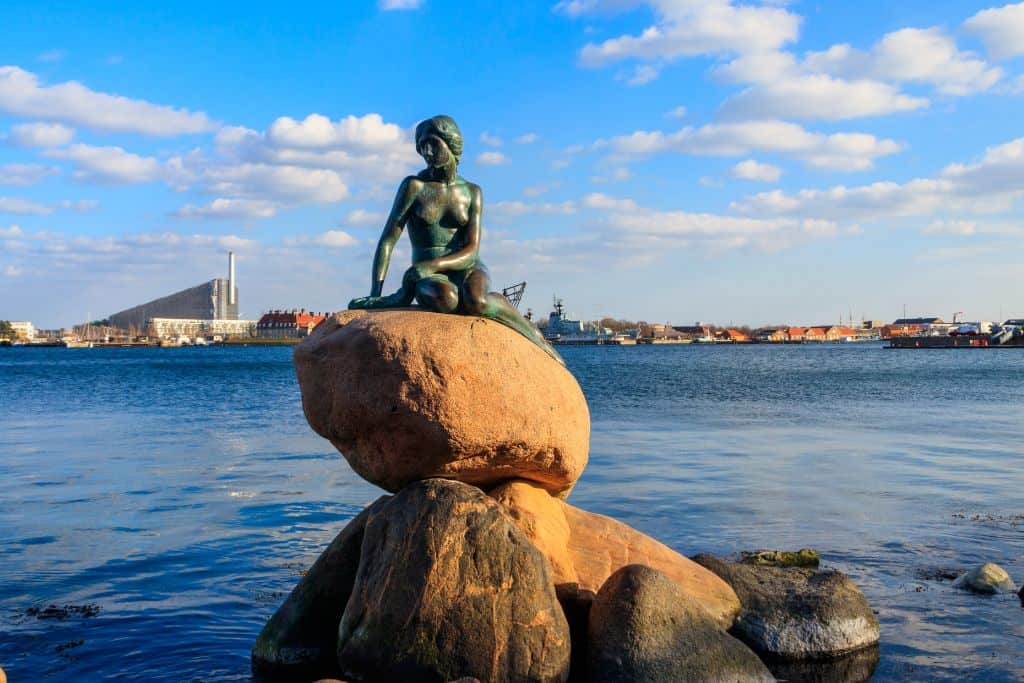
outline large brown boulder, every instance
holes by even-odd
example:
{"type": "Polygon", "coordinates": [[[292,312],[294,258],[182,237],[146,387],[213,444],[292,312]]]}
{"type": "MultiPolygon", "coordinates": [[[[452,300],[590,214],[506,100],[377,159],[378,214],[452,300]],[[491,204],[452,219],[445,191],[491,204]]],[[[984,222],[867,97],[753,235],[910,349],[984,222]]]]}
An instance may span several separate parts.
{"type": "Polygon", "coordinates": [[[596,593],[612,574],[626,565],[641,564],[654,568],[674,581],[684,593],[698,602],[722,628],[729,628],[740,609],[740,601],[733,589],[714,573],[646,535],[609,517],[584,511],[552,497],[539,487],[529,482],[516,481],[505,483],[491,490],[490,495],[500,502],[511,517],[533,543],[549,560],[556,585],[576,584],[575,591],[596,593]]]}
{"type": "Polygon", "coordinates": [[[685,681],[695,683],[749,683],[775,681],[774,677],[753,652],[718,626],[694,598],[682,592],[677,584],[661,573],[643,565],[628,565],[615,572],[596,595],[590,612],[589,631],[589,680],[593,683],[673,683],[685,681]]]}
{"type": "Polygon", "coordinates": [[[566,496],[586,465],[589,446],[590,419],[585,399],[573,375],[518,332],[485,318],[402,309],[345,311],[325,320],[296,348],[294,358],[306,417],[315,431],[331,441],[361,477],[393,492],[410,482],[431,477],[444,477],[486,487],[514,477],[534,481],[555,495],[566,496]]]}
{"type": "Polygon", "coordinates": [[[462,677],[474,677],[485,683],[566,681],[570,657],[570,630],[559,605],[546,559],[505,515],[500,505],[475,487],[448,480],[432,479],[408,485],[367,519],[357,577],[338,631],[338,660],[344,675],[365,683],[377,681],[413,681],[441,683],[462,677]]]}
{"type": "Polygon", "coordinates": [[[717,574],[731,585],[740,598],[743,606],[731,632],[759,652],[778,659],[792,660],[835,657],[879,644],[880,625],[865,596],[847,576],[835,570],[822,571],[797,567],[785,568],[728,562],[707,554],[699,554],[693,559],[717,574]]]}
{"type": "Polygon", "coordinates": [[[391,496],[385,496],[364,510],[343,529],[302,578],[261,631],[252,650],[252,669],[257,678],[271,680],[305,680],[337,674],[336,649],[337,629],[354,584],[360,560],[360,550],[367,518],[391,496]]]}

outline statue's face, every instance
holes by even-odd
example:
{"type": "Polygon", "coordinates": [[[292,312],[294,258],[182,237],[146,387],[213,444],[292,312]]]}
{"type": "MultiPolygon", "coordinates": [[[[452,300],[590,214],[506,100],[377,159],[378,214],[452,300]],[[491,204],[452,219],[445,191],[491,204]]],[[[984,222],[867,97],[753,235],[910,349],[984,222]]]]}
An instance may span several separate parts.
{"type": "Polygon", "coordinates": [[[437,168],[446,166],[452,160],[452,154],[447,145],[442,139],[434,135],[429,135],[420,141],[418,147],[418,151],[428,165],[437,168]]]}

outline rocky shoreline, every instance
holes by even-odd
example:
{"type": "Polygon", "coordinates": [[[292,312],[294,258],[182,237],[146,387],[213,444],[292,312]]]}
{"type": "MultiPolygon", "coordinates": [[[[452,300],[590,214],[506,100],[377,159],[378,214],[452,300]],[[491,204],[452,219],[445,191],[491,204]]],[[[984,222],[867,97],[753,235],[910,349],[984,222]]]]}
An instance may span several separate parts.
{"type": "Polygon", "coordinates": [[[842,573],[811,568],[803,550],[784,568],[773,555],[756,562],[732,563],[703,554],[690,559],[618,521],[578,509],[565,501],[587,462],[590,412],[575,377],[530,342],[502,325],[480,318],[434,314],[417,310],[347,311],[327,319],[294,352],[305,413],[312,427],[337,447],[359,475],[389,491],[346,526],[302,579],[260,633],[252,652],[253,674],[262,681],[309,681],[332,678],[361,683],[381,681],[770,681],[781,665],[858,656],[842,680],[867,680],[877,663],[878,621],[862,593],[842,573]]]}

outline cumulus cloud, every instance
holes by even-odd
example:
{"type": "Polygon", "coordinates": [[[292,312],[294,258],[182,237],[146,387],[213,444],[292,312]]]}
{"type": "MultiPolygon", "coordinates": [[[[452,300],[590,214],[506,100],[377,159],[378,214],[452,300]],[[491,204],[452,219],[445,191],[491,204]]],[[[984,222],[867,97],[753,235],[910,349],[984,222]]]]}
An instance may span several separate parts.
{"type": "Polygon", "coordinates": [[[0,213],[23,215],[47,215],[53,212],[52,208],[22,198],[0,197],[0,213]]]}
{"type": "Polygon", "coordinates": [[[495,220],[499,222],[526,215],[570,215],[576,213],[577,209],[575,202],[569,201],[559,203],[551,202],[545,202],[531,203],[519,201],[500,201],[491,205],[488,212],[495,220]]]}
{"type": "Polygon", "coordinates": [[[968,220],[937,220],[929,224],[923,231],[924,234],[940,234],[960,236],[971,236],[977,234],[977,222],[968,220]]]}
{"type": "Polygon", "coordinates": [[[929,217],[940,211],[955,214],[999,213],[1009,210],[1024,193],[1024,137],[988,148],[980,160],[967,164],[959,163],[948,165],[936,177],[914,179],[904,183],[881,181],[855,187],[837,186],[825,189],[803,189],[793,194],[777,190],[757,194],[732,204],[733,209],[746,214],[810,217],[845,221],[911,217],[929,217]]]}
{"type": "Polygon", "coordinates": [[[770,164],[762,163],[752,159],[748,159],[738,163],[732,167],[731,173],[735,178],[754,181],[767,182],[774,182],[778,181],[782,174],[782,169],[776,166],[770,164]]]}
{"type": "Polygon", "coordinates": [[[964,26],[966,31],[981,38],[989,54],[995,59],[999,60],[1024,54],[1024,3],[1016,3],[982,10],[965,21],[964,26]]]}
{"type": "Polygon", "coordinates": [[[154,104],[141,100],[94,91],[73,80],[50,86],[43,85],[35,74],[14,66],[0,66],[0,111],[16,116],[62,122],[101,131],[135,133],[153,136],[169,136],[209,132],[217,127],[204,113],[154,104]]]}
{"type": "Polygon", "coordinates": [[[486,131],[480,134],[480,141],[485,144],[491,146],[496,147],[500,147],[503,145],[503,141],[500,137],[492,135],[486,131]]]}
{"type": "Polygon", "coordinates": [[[825,134],[808,131],[798,124],[776,120],[753,121],[710,124],[699,127],[685,127],[674,133],[665,133],[658,131],[640,131],[595,143],[598,148],[608,148],[615,159],[630,159],[671,152],[686,154],[714,156],[738,156],[756,152],[773,152],[800,160],[812,167],[843,171],[857,171],[871,168],[875,159],[896,153],[904,147],[892,139],[881,139],[869,134],[859,133],[843,133],[825,134]]]}
{"type": "Polygon", "coordinates": [[[959,50],[954,40],[937,27],[924,29],[907,28],[888,33],[868,51],[862,51],[845,44],[835,45],[825,51],[808,53],[803,65],[808,70],[852,78],[868,78],[898,82],[911,82],[931,84],[942,94],[965,95],[987,90],[1003,77],[1001,69],[991,67],[972,53],[959,50]]]}
{"type": "Polygon", "coordinates": [[[256,199],[274,198],[284,202],[297,204],[312,203],[331,203],[340,201],[348,195],[348,187],[337,172],[326,169],[315,169],[292,166],[279,166],[249,163],[245,164],[213,165],[198,168],[199,184],[206,192],[235,198],[256,199]]]}
{"type": "Polygon", "coordinates": [[[8,143],[21,147],[55,147],[65,145],[71,142],[75,133],[74,129],[58,123],[39,123],[20,124],[13,126],[10,133],[7,137],[8,143]]]}
{"type": "Polygon", "coordinates": [[[283,243],[287,246],[318,246],[332,248],[343,248],[358,245],[359,241],[348,233],[340,230],[331,230],[315,235],[301,236],[285,239],[283,243]]]}
{"type": "Polygon", "coordinates": [[[0,185],[19,186],[25,187],[36,184],[49,177],[59,176],[62,172],[59,167],[36,164],[8,164],[0,166],[0,185]]]}
{"type": "Polygon", "coordinates": [[[671,118],[681,119],[686,117],[687,113],[687,108],[684,106],[679,106],[666,113],[666,117],[671,118]]]}
{"type": "Polygon", "coordinates": [[[500,152],[494,151],[489,151],[487,152],[483,152],[477,155],[476,162],[484,165],[500,165],[507,162],[507,157],[500,152]]]}
{"type": "Polygon", "coordinates": [[[120,147],[110,146],[104,147],[81,144],[76,144],[65,148],[47,150],[43,153],[46,157],[72,161],[76,165],[72,176],[77,180],[105,184],[124,185],[156,182],[166,177],[165,169],[159,160],[154,157],[145,157],[127,151],[120,147]]]}
{"type": "Polygon", "coordinates": [[[277,207],[274,203],[263,200],[254,200],[218,198],[204,206],[187,205],[174,212],[173,216],[184,219],[234,219],[267,218],[273,217],[277,212],[277,207]]]}
{"type": "Polygon", "coordinates": [[[648,64],[636,66],[631,74],[626,80],[627,84],[631,86],[637,86],[644,85],[657,79],[660,74],[660,70],[656,67],[648,64]]]}
{"type": "MultiPolygon", "coordinates": [[[[800,18],[782,8],[750,5],[734,5],[731,0],[650,0],[644,3],[654,11],[658,22],[635,35],[622,35],[597,44],[588,44],[580,51],[580,63],[587,67],[598,67],[626,59],[635,59],[666,62],[690,56],[773,50],[797,38],[800,18]]],[[[615,9],[629,9],[642,3],[571,2],[558,5],[565,13],[576,16],[615,9]]]]}
{"type": "Polygon", "coordinates": [[[541,137],[536,133],[530,132],[519,136],[514,140],[518,144],[531,144],[537,142],[541,137]]]}
{"type": "Polygon", "coordinates": [[[401,10],[411,10],[419,8],[422,4],[423,0],[378,0],[378,7],[382,10],[386,11],[401,10]]]}
{"type": "Polygon", "coordinates": [[[379,211],[371,211],[360,208],[351,211],[345,216],[345,224],[361,227],[382,227],[387,219],[386,213],[379,211]]]}

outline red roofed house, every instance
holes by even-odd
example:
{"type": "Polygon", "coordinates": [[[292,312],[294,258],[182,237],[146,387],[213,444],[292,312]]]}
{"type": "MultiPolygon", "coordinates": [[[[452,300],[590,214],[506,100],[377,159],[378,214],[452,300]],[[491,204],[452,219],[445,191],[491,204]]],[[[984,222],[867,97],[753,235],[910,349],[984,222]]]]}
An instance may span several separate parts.
{"type": "Polygon", "coordinates": [[[805,341],[812,342],[823,342],[826,340],[825,329],[821,327],[811,327],[806,329],[804,337],[805,341]]]}
{"type": "Polygon", "coordinates": [[[788,339],[793,342],[800,341],[804,341],[806,333],[806,328],[798,327],[789,327],[787,331],[788,339]]]}
{"type": "Polygon", "coordinates": [[[845,339],[854,339],[857,335],[857,331],[849,327],[837,326],[830,326],[825,333],[825,340],[831,342],[842,341],[845,339]]]}
{"type": "Polygon", "coordinates": [[[742,343],[746,343],[751,341],[750,337],[735,329],[730,328],[718,331],[716,334],[716,340],[725,342],[742,343]]]}
{"type": "Polygon", "coordinates": [[[263,338],[299,338],[307,336],[320,322],[326,318],[328,314],[307,312],[304,308],[298,311],[294,308],[290,311],[273,310],[263,315],[257,323],[257,336],[263,338]]]}

